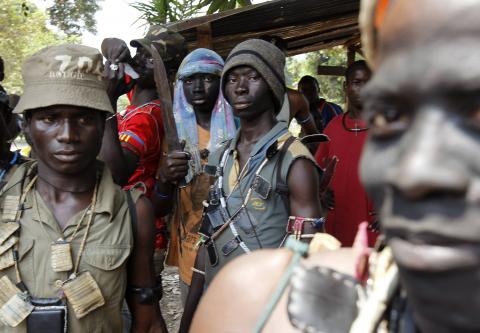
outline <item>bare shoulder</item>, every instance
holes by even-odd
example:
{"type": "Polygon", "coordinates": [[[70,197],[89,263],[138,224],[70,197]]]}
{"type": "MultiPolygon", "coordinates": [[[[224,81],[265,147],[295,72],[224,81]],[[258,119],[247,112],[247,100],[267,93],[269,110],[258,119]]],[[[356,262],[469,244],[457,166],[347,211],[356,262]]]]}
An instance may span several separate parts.
{"type": "Polygon", "coordinates": [[[258,316],[263,310],[279,280],[290,260],[292,252],[286,249],[277,250],[260,250],[240,257],[225,266],[214,279],[203,297],[195,314],[192,325],[191,332],[205,332],[240,333],[253,331],[258,316]],[[212,320],[221,312],[223,320],[219,321],[212,320]],[[226,328],[225,323],[230,323],[226,328]],[[241,310],[242,316],[238,315],[241,310]]]}
{"type": "Polygon", "coordinates": [[[287,249],[280,249],[270,250],[264,250],[256,251],[248,255],[244,255],[233,261],[222,270],[212,283],[216,283],[220,287],[227,287],[227,288],[244,285],[249,282],[261,283],[266,285],[271,283],[269,280],[273,280],[276,275],[281,275],[275,273],[284,269],[288,264],[292,255],[291,251],[287,249]],[[269,278],[258,282],[258,276],[266,276],[263,274],[268,274],[269,278]],[[224,285],[226,281],[230,281],[228,285],[224,285]]]}
{"type": "Polygon", "coordinates": [[[150,242],[153,237],[154,233],[154,212],[152,204],[149,199],[142,195],[138,199],[135,206],[136,210],[137,220],[137,233],[136,237],[140,237],[140,241],[146,241],[150,242]]]}
{"type": "MultiPolygon", "coordinates": [[[[191,329],[193,333],[207,332],[214,333],[241,333],[253,331],[260,314],[264,312],[266,306],[286,269],[292,257],[292,252],[287,249],[278,249],[276,250],[260,250],[250,254],[241,256],[227,265],[214,279],[203,297],[195,314],[191,329]],[[222,314],[222,320],[211,320],[220,314],[222,314]]],[[[342,248],[334,251],[326,251],[313,255],[302,261],[302,265],[307,267],[322,266],[337,270],[346,274],[354,274],[354,254],[351,248],[342,248]]],[[[290,325],[286,311],[286,298],[287,290],[282,297],[264,332],[278,332],[279,326],[283,332],[298,332],[290,325]]]]}
{"type": "MultiPolygon", "coordinates": [[[[234,293],[241,290],[239,297],[249,297],[249,292],[250,288],[244,288],[249,285],[254,284],[260,288],[269,288],[276,285],[276,283],[283,273],[288,265],[293,253],[289,250],[284,248],[283,249],[267,250],[262,250],[256,251],[248,255],[241,256],[227,265],[219,272],[206,292],[204,299],[215,296],[218,293],[222,294],[227,293],[234,293]]],[[[355,255],[352,248],[340,248],[340,249],[329,251],[324,251],[312,255],[302,261],[302,264],[307,267],[322,266],[330,268],[350,275],[354,275],[355,259],[355,255]]]]}
{"type": "Polygon", "coordinates": [[[279,249],[275,250],[259,250],[247,255],[243,255],[225,266],[213,280],[204,297],[205,301],[210,297],[214,297],[219,291],[220,294],[229,293],[235,294],[239,292],[238,296],[243,298],[248,296],[251,289],[245,287],[253,283],[260,288],[268,288],[276,283],[277,277],[279,278],[288,264],[292,255],[291,251],[287,249],[279,249]]]}

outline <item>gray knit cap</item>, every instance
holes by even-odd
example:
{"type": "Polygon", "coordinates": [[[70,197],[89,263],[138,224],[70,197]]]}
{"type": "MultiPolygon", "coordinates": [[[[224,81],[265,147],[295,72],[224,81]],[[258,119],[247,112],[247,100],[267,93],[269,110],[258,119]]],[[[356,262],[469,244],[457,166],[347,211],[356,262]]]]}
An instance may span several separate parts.
{"type": "Polygon", "coordinates": [[[258,71],[269,86],[273,94],[278,111],[283,103],[284,99],[284,95],[286,90],[284,73],[285,61],[285,55],[277,47],[270,43],[259,39],[249,39],[237,45],[230,53],[227,58],[222,75],[221,82],[222,91],[225,93],[225,78],[228,71],[235,67],[242,66],[249,66],[258,71]]]}

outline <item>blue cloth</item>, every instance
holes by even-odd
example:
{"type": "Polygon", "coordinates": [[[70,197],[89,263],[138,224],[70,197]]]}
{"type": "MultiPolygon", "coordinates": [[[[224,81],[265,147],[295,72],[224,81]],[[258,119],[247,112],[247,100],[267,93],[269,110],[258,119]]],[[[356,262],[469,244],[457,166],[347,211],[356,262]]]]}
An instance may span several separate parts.
{"type": "Polygon", "coordinates": [[[338,105],[334,103],[328,102],[324,100],[323,105],[321,109],[319,111],[321,115],[322,119],[323,128],[325,128],[330,121],[335,117],[339,115],[343,114],[343,112],[342,108],[338,105]]]}
{"type": "MultiPolygon", "coordinates": [[[[186,99],[183,89],[183,80],[195,74],[202,73],[215,75],[220,77],[224,66],[224,61],[218,54],[209,49],[199,48],[190,53],[182,62],[178,71],[175,86],[173,109],[179,139],[186,141],[185,150],[191,153],[193,166],[193,173],[197,174],[201,172],[201,162],[199,150],[198,134],[196,117],[193,108],[186,99]]],[[[223,96],[221,89],[219,89],[219,94],[211,115],[210,136],[210,141],[207,148],[211,151],[216,149],[225,141],[234,137],[236,129],[232,109],[223,96]]]]}

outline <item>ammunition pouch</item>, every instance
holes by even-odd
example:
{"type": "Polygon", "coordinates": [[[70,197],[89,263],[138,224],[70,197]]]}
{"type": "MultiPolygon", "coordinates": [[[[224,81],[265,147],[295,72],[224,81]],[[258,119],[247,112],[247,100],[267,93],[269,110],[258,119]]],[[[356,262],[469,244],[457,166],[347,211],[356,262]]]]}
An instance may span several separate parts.
{"type": "Polygon", "coordinates": [[[233,223],[241,229],[246,235],[250,236],[255,235],[257,224],[255,218],[248,213],[247,209],[243,208],[233,217],[233,223]]]}
{"type": "Polygon", "coordinates": [[[35,308],[27,318],[27,333],[67,333],[67,307],[65,303],[62,299],[54,298],[31,298],[31,303],[35,308]]]}
{"type": "Polygon", "coordinates": [[[237,249],[240,246],[241,240],[238,236],[232,239],[225,244],[224,245],[221,250],[224,256],[227,256],[237,249]]]}
{"type": "Polygon", "coordinates": [[[349,332],[349,329],[358,314],[357,304],[359,299],[358,290],[360,286],[359,282],[352,277],[330,269],[325,267],[318,267],[306,268],[302,266],[298,266],[291,280],[291,288],[289,293],[287,310],[290,322],[295,327],[301,331],[307,331],[307,328],[311,328],[311,331],[319,332],[340,333],[349,332]],[[319,315],[319,308],[322,314],[323,315],[319,315]]]}
{"type": "Polygon", "coordinates": [[[226,222],[222,214],[220,203],[215,205],[209,204],[209,206],[204,208],[203,216],[203,220],[200,228],[199,233],[204,235],[210,237],[226,222]]]}

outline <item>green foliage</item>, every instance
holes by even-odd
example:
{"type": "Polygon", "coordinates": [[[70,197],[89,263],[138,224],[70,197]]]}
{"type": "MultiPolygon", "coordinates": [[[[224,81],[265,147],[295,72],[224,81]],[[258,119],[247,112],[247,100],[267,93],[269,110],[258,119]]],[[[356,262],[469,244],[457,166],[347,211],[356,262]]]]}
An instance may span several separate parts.
{"type": "Polygon", "coordinates": [[[95,15],[100,7],[98,3],[102,0],[55,0],[52,6],[48,8],[51,24],[56,26],[66,34],[69,36],[80,36],[83,31],[87,31],[92,33],[96,33],[96,24],[95,15]]]}
{"type": "Polygon", "coordinates": [[[287,71],[287,84],[296,90],[298,81],[305,75],[310,75],[314,77],[318,80],[320,88],[320,96],[330,101],[343,106],[345,102],[343,87],[344,77],[317,75],[317,69],[319,65],[341,66],[345,66],[347,60],[346,49],[340,46],[332,48],[310,53],[303,55],[288,58],[286,67],[287,71]]]}
{"type": "Polygon", "coordinates": [[[131,6],[143,14],[138,19],[145,19],[150,25],[162,24],[181,20],[192,16],[199,11],[199,7],[201,4],[202,0],[151,0],[147,3],[141,2],[132,3],[131,6]]]}
{"type": "Polygon", "coordinates": [[[216,12],[228,10],[237,8],[247,6],[252,4],[251,0],[151,0],[148,2],[135,2],[130,5],[142,13],[139,19],[143,19],[152,25],[178,21],[195,16],[206,8],[207,14],[212,14],[216,12]]]}
{"type": "Polygon", "coordinates": [[[37,9],[32,3],[19,0],[1,0],[0,9],[0,56],[4,59],[5,63],[6,79],[1,83],[8,92],[21,94],[23,85],[21,75],[21,66],[26,57],[46,46],[58,44],[66,42],[75,42],[76,38],[69,38],[60,36],[47,28],[47,17],[45,13],[37,9]],[[28,14],[25,15],[25,5],[28,8],[28,14]]]}
{"type": "Polygon", "coordinates": [[[208,6],[207,13],[208,14],[212,14],[216,12],[219,12],[247,6],[252,4],[251,0],[205,0],[202,4],[202,6],[208,6]]]}

